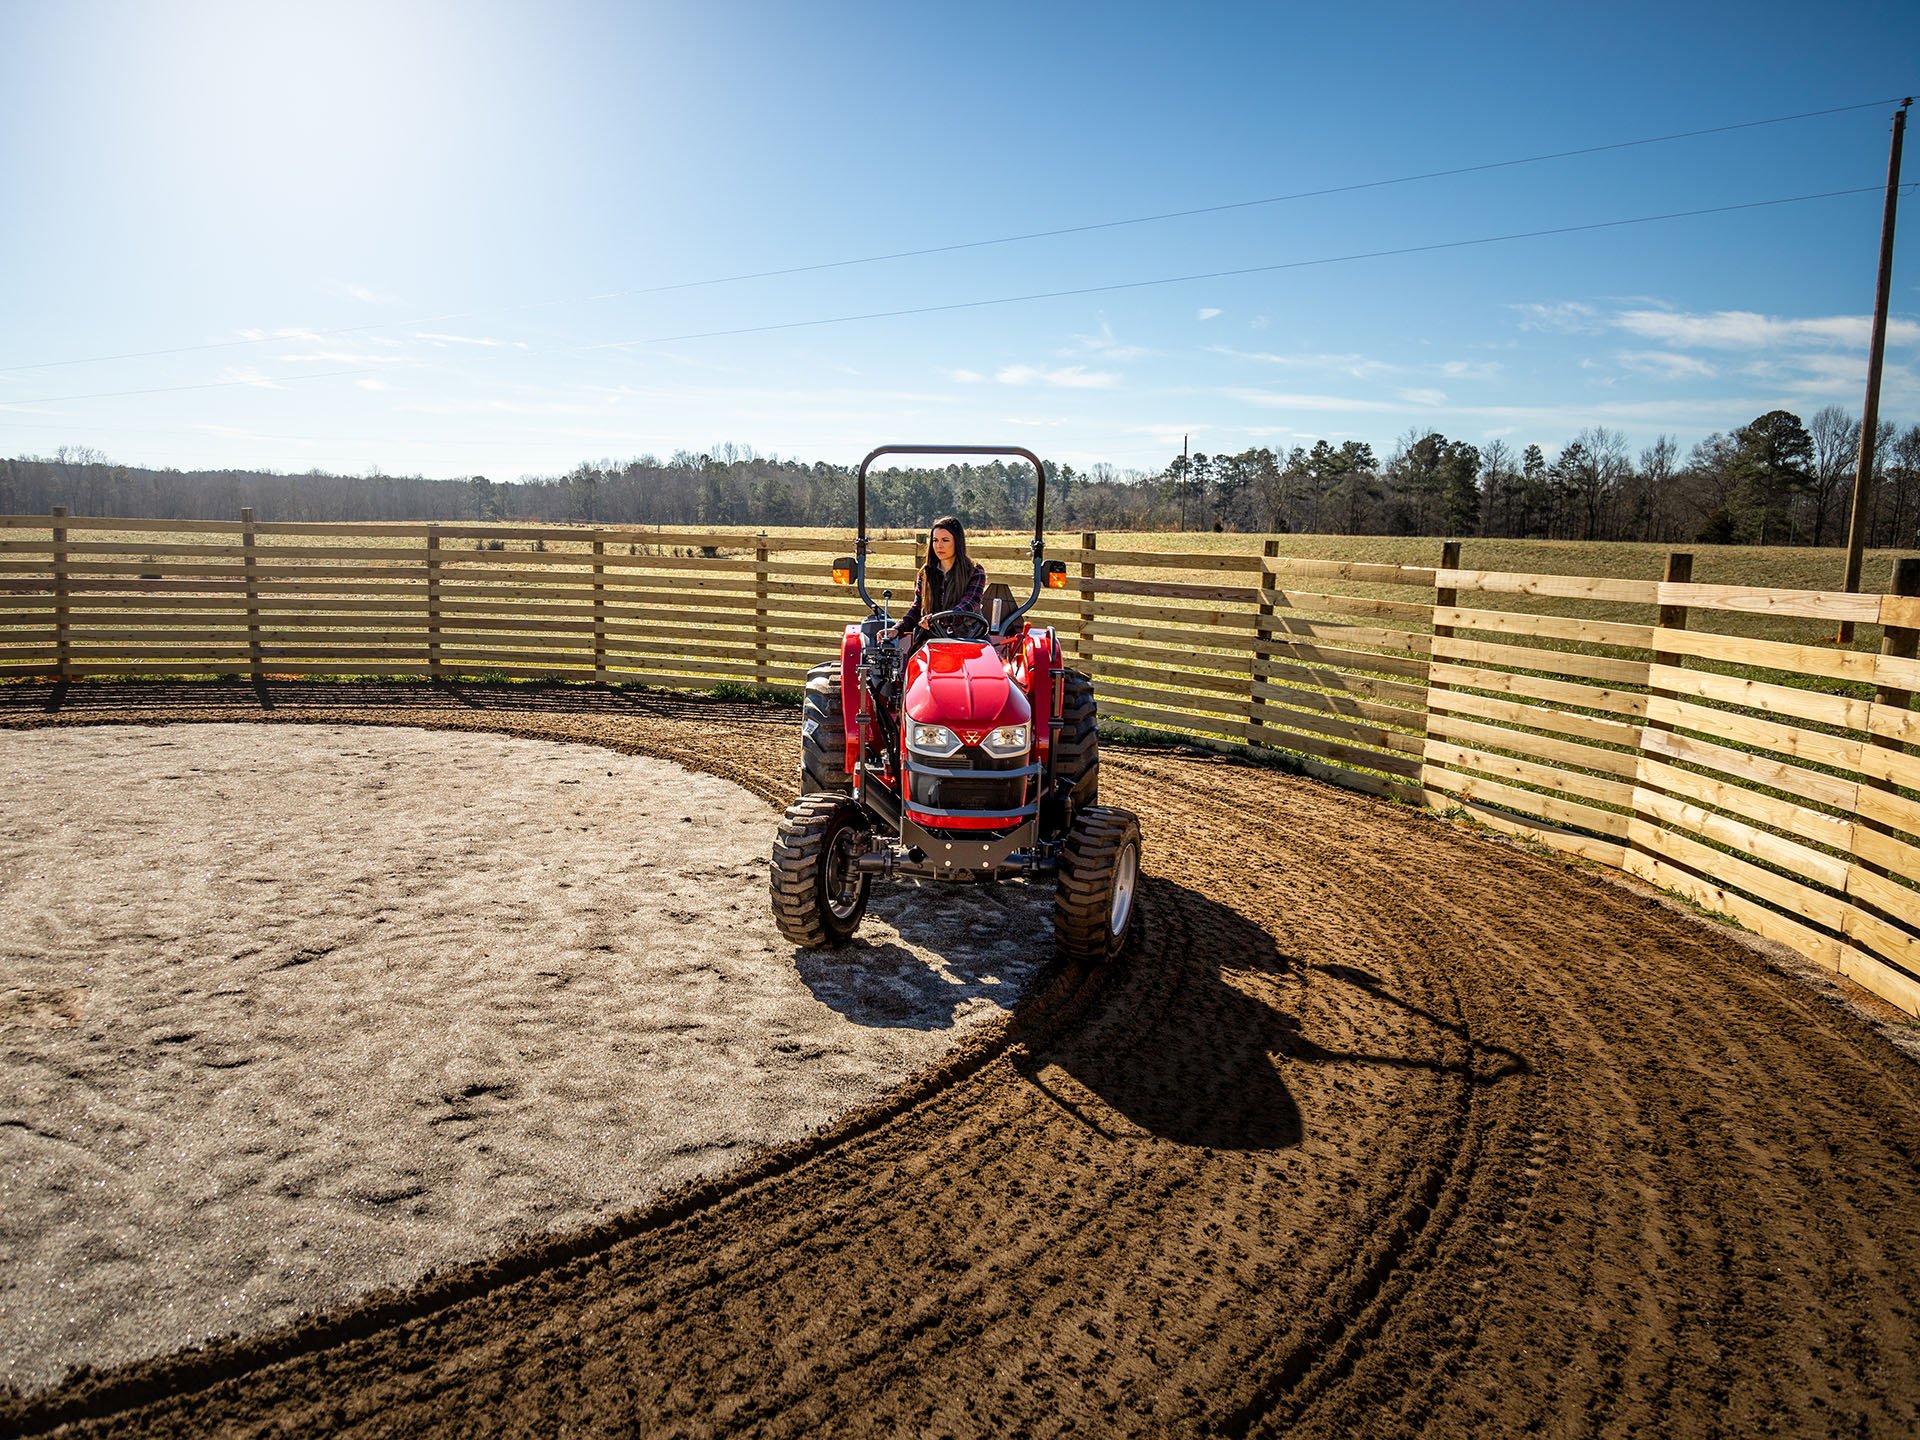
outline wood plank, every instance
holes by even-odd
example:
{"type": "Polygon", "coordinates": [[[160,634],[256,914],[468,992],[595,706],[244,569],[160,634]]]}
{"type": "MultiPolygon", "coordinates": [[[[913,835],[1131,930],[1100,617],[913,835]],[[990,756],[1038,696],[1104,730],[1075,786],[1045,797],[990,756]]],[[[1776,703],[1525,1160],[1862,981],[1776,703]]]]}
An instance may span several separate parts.
{"type": "Polygon", "coordinates": [[[1907,836],[1920,836],[1920,803],[1896,792],[1882,789],[1871,785],[1862,785],[1860,789],[1855,809],[1860,818],[1879,824],[1907,836]]]}
{"type": "Polygon", "coordinates": [[[1256,680],[1251,691],[1254,698],[1277,701],[1289,706],[1312,709],[1338,716],[1418,729],[1425,712],[1412,706],[1391,704],[1360,698],[1344,693],[1330,693],[1256,680]]]}
{"type": "Polygon", "coordinates": [[[1472,799],[1516,815],[1535,816],[1557,825],[1589,830],[1618,840],[1626,837],[1629,816],[1583,804],[1564,796],[1539,793],[1502,783],[1486,776],[1469,774],[1428,764],[1421,769],[1421,782],[1428,788],[1454,798],[1472,799]]]}
{"type": "Polygon", "coordinates": [[[1912,933],[1920,930],[1920,892],[1892,877],[1877,874],[1861,865],[1850,865],[1844,884],[1848,899],[1874,907],[1896,926],[1909,933],[1907,952],[1920,959],[1920,934],[1912,933]]]}
{"type": "Polygon", "coordinates": [[[1828,775],[1676,733],[1651,730],[1644,731],[1641,744],[1647,753],[1669,760],[1700,765],[1732,777],[1797,796],[1837,810],[1855,812],[1863,789],[1858,783],[1843,777],[1828,775]]]}
{"type": "Polygon", "coordinates": [[[1639,764],[1638,752],[1601,749],[1593,746],[1509,728],[1483,724],[1438,709],[1429,716],[1427,732],[1453,742],[1487,748],[1511,750],[1549,764],[1595,770],[1631,779],[1636,776],[1639,764]]]}
{"type": "Polygon", "coordinates": [[[1841,941],[1745,896],[1718,885],[1656,855],[1628,851],[1622,867],[1629,875],[1688,899],[1707,910],[1732,919],[1753,933],[1786,945],[1831,970],[1840,968],[1841,941]]]}
{"type": "Polygon", "coordinates": [[[1258,592],[1259,603],[1282,609],[1400,619],[1423,624],[1430,622],[1433,608],[1426,604],[1278,588],[1266,588],[1258,592]]]}
{"type": "Polygon", "coordinates": [[[1430,567],[1404,566],[1382,563],[1333,561],[1282,556],[1264,560],[1267,576],[1277,579],[1281,574],[1296,574],[1316,578],[1339,579],[1372,584],[1413,586],[1432,589],[1436,582],[1436,571],[1430,567]]]}
{"type": "MultiPolygon", "coordinates": [[[[1249,633],[1254,629],[1252,611],[1217,606],[1209,608],[1194,607],[1177,610],[1177,619],[1170,619],[1169,607],[1132,604],[1109,597],[1100,602],[1096,620],[1142,620],[1174,625],[1195,624],[1213,630],[1225,629],[1249,633]]],[[[1061,621],[1073,619],[1072,601],[1057,598],[1059,592],[1045,592],[1035,613],[1058,616],[1061,621]]]]}
{"type": "Polygon", "coordinates": [[[1425,742],[1424,755],[1429,765],[1478,771],[1500,779],[1515,780],[1607,805],[1629,806],[1633,798],[1633,786],[1618,780],[1582,773],[1449,743],[1430,735],[1425,742]]]}
{"type": "Polygon", "coordinates": [[[1155,651],[1145,647],[1137,649],[1103,644],[1087,673],[1097,676],[1110,673],[1164,689],[1188,689],[1245,696],[1249,694],[1249,678],[1244,674],[1178,670],[1167,667],[1155,651]],[[1144,672],[1134,666],[1148,667],[1144,672]]]}
{"type": "Polygon", "coordinates": [[[1669,794],[1644,788],[1635,791],[1634,806],[1637,814],[1740,851],[1753,858],[1784,869],[1803,880],[1841,890],[1845,888],[1850,862],[1843,856],[1832,855],[1669,794]]]}
{"type": "Polygon", "coordinates": [[[1718,888],[1733,887],[1801,919],[1839,932],[1852,908],[1843,899],[1825,893],[1637,816],[1630,827],[1629,840],[1637,847],[1709,879],[1718,888]]]}
{"type": "Polygon", "coordinates": [[[1435,661],[1432,666],[1432,679],[1437,684],[1445,684],[1450,691],[1461,688],[1484,690],[1583,709],[1597,710],[1635,718],[1644,718],[1647,698],[1645,694],[1503,671],[1491,671],[1435,661]]]}
{"type": "Polygon", "coordinates": [[[1657,644],[1661,650],[1729,664],[1849,681],[1865,685],[1881,684],[1900,689],[1920,689],[1920,662],[1875,654],[1692,630],[1661,630],[1657,644]]]}
{"type": "Polygon", "coordinates": [[[1773,712],[1816,723],[1863,730],[1870,725],[1871,702],[1819,691],[1763,682],[1709,671],[1655,664],[1650,671],[1650,687],[1679,696],[1691,696],[1773,712]]]}
{"type": "Polygon", "coordinates": [[[1303,641],[1291,641],[1276,637],[1270,642],[1274,648],[1273,657],[1264,661],[1256,660],[1252,669],[1258,678],[1273,678],[1272,665],[1289,663],[1331,667],[1345,667],[1373,673],[1406,677],[1425,682],[1428,670],[1427,662],[1419,659],[1321,645],[1303,641]]]}
{"type": "Polygon", "coordinates": [[[1436,607],[1432,617],[1433,624],[1483,632],[1517,634],[1568,642],[1601,644],[1643,650],[1651,648],[1654,627],[1593,619],[1453,607],[1436,607]]]}
{"type": "Polygon", "coordinates": [[[1141,703],[1118,700],[1109,709],[1103,707],[1101,718],[1130,723],[1146,728],[1160,728],[1191,731],[1224,737],[1244,742],[1246,731],[1245,721],[1222,717],[1186,714],[1141,703]]]}
{"type": "Polygon", "coordinates": [[[1680,800],[1732,812],[1754,822],[1845,853],[1853,850],[1860,830],[1851,817],[1838,816],[1815,810],[1752,788],[1668,764],[1648,754],[1642,754],[1640,779],[1646,786],[1656,786],[1680,800]]]}
{"type": "MultiPolygon", "coordinates": [[[[111,517],[85,517],[67,516],[64,522],[70,531],[101,532],[129,532],[203,534],[241,534],[243,527],[241,521],[169,520],[111,517]]],[[[0,516],[0,529],[50,530],[54,522],[49,516],[0,516]]]]}
{"type": "Polygon", "coordinates": [[[1595,656],[1562,650],[1469,640],[1444,635],[1434,637],[1432,651],[1435,661],[1505,666],[1557,675],[1576,676],[1623,688],[1645,685],[1649,667],[1646,662],[1595,656]]]}
{"type": "Polygon", "coordinates": [[[1315,757],[1340,765],[1378,772],[1410,781],[1418,779],[1421,761],[1411,756],[1362,748],[1297,730],[1279,731],[1267,726],[1260,742],[1260,748],[1315,757]]]}
{"type": "Polygon", "coordinates": [[[1170,653],[1205,650],[1233,652],[1237,654],[1251,653],[1259,646],[1259,641],[1250,635],[1214,631],[1197,627],[1161,627],[1112,621],[1099,616],[1083,632],[1102,639],[1131,640],[1157,642],[1167,647],[1170,653]]]}
{"type": "Polygon", "coordinates": [[[1871,734],[1910,744],[1920,744],[1920,711],[1875,701],[1869,708],[1866,728],[1871,734]]]}
{"type": "Polygon", "coordinates": [[[1304,730],[1345,740],[1358,744],[1414,756],[1422,755],[1422,738],[1420,734],[1410,734],[1380,726],[1355,723],[1315,711],[1306,711],[1272,705],[1262,712],[1263,725],[1268,733],[1304,730]]]}
{"type": "Polygon", "coordinates": [[[1430,693],[1430,711],[1465,715],[1543,730],[1609,745],[1638,747],[1641,726],[1622,721],[1572,713],[1540,704],[1533,704],[1450,689],[1437,689],[1430,693]]]}
{"type": "Polygon", "coordinates": [[[1865,948],[1870,952],[1911,975],[1920,974],[1920,942],[1908,931],[1870,912],[1849,906],[1843,935],[1865,948]]]}
{"type": "Polygon", "coordinates": [[[1357,674],[1348,671],[1323,668],[1273,657],[1265,661],[1255,661],[1254,671],[1257,676],[1271,676],[1277,682],[1307,686],[1345,694],[1365,695],[1375,699],[1418,707],[1424,706],[1428,692],[1425,686],[1357,674]]]}
{"type": "Polygon", "coordinates": [[[1857,828],[1853,849],[1858,859],[1913,880],[1920,881],[1920,846],[1903,838],[1863,825],[1857,828]]]}
{"type": "Polygon", "coordinates": [[[1840,947],[1841,957],[1839,969],[1844,976],[1912,1015],[1920,1018],[1920,978],[1842,941],[1840,947]]]}
{"type": "MultiPolygon", "coordinates": [[[[1114,551],[1099,549],[1092,555],[1099,567],[1159,568],[1209,572],[1260,573],[1263,563],[1260,555],[1213,552],[1196,552],[1114,551]]],[[[1077,552],[1061,557],[1070,562],[1085,558],[1077,552]]]]}
{"type": "Polygon", "coordinates": [[[1920,789],[1920,757],[1898,749],[1865,743],[1861,748],[1861,762],[1856,768],[1866,777],[1911,790],[1920,789]]]}
{"type": "Polygon", "coordinates": [[[1880,622],[1882,596],[1875,594],[1789,590],[1761,587],[1661,582],[1658,591],[1658,603],[1718,611],[1873,624],[1880,622]]]}
{"type": "Polygon", "coordinates": [[[1523,594],[1535,596],[1652,605],[1657,604],[1660,582],[1594,577],[1531,574],[1460,569],[1441,569],[1435,576],[1435,587],[1491,593],[1523,594]]]}
{"type": "Polygon", "coordinates": [[[1862,751],[1872,749],[1857,738],[1804,729],[1728,710],[1704,707],[1656,694],[1649,699],[1648,718],[1681,729],[1701,733],[1715,740],[1737,746],[1750,746],[1772,751],[1806,763],[1860,772],[1865,761],[1862,751]]]}
{"type": "Polygon", "coordinates": [[[1126,699],[1135,703],[1199,710],[1209,713],[1248,718],[1253,710],[1249,701],[1229,695],[1225,696],[1212,693],[1189,693],[1171,690],[1163,686],[1128,684],[1129,676],[1106,666],[1102,657],[1093,662],[1090,671],[1097,695],[1102,698],[1126,699]]]}
{"type": "MultiPolygon", "coordinates": [[[[1100,595],[1147,596],[1176,599],[1253,604],[1257,592],[1252,587],[1243,587],[1105,578],[1076,581],[1076,588],[1100,595]]],[[[1177,620],[1182,612],[1180,608],[1169,606],[1166,611],[1168,618],[1177,620]]]]}
{"type": "Polygon", "coordinates": [[[1274,638],[1294,637],[1328,641],[1340,645],[1354,645],[1425,657],[1431,648],[1433,637],[1428,634],[1377,627],[1363,626],[1340,620],[1320,620],[1296,616],[1276,615],[1262,618],[1258,628],[1262,634],[1274,638]]]}
{"type": "Polygon", "coordinates": [[[1446,810],[1458,809],[1475,822],[1499,833],[1547,846],[1557,851],[1617,869],[1622,862],[1626,848],[1617,841],[1590,836],[1523,815],[1516,815],[1466,796],[1444,796],[1446,810]]]}

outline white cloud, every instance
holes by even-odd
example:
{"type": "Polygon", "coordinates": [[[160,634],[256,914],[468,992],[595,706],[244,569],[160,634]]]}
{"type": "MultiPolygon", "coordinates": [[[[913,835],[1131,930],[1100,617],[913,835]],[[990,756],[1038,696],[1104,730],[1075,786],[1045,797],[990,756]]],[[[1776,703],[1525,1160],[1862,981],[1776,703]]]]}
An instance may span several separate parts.
{"type": "Polygon", "coordinates": [[[1024,364],[1015,364],[1003,368],[994,376],[1000,383],[1012,385],[1043,385],[1056,388],[1083,389],[1103,389],[1113,387],[1122,378],[1116,373],[1090,370],[1079,364],[1048,369],[1024,364]]]}
{"type": "Polygon", "coordinates": [[[944,372],[949,379],[957,383],[968,384],[974,384],[982,382],[985,377],[979,372],[967,369],[952,369],[944,372]]]}
{"type": "Polygon", "coordinates": [[[1694,378],[1707,379],[1715,378],[1718,372],[1713,366],[1697,357],[1670,351],[1629,351],[1618,353],[1615,358],[1622,367],[1629,370],[1670,379],[1694,378]]]}
{"type": "Polygon", "coordinates": [[[1269,316],[1262,314],[1253,317],[1249,322],[1249,328],[1258,331],[1268,329],[1272,323],[1269,316]]]}
{"type": "Polygon", "coordinates": [[[386,391],[391,388],[382,380],[376,377],[367,377],[356,381],[358,387],[368,391],[386,391]]]}
{"type": "Polygon", "coordinates": [[[1441,374],[1451,379],[1468,380],[1493,380],[1500,376],[1502,369],[1500,362],[1455,360],[1443,363],[1439,368],[1441,374]]]}
{"type": "Polygon", "coordinates": [[[1266,408],[1311,412],[1404,414],[1407,402],[1400,399],[1389,400],[1359,399],[1334,395],[1296,392],[1278,392],[1250,389],[1230,389],[1220,393],[1241,402],[1266,408]]]}
{"type": "Polygon", "coordinates": [[[258,388],[279,390],[286,388],[273,378],[256,369],[229,367],[221,373],[221,383],[243,385],[258,388]]]}
{"type": "Polygon", "coordinates": [[[441,333],[416,332],[413,338],[437,345],[465,345],[490,348],[518,348],[524,350],[530,348],[523,342],[502,340],[490,337],[472,337],[441,333]]]}
{"type": "Polygon", "coordinates": [[[1521,314],[1520,326],[1521,330],[1566,333],[1591,333],[1601,328],[1597,313],[1592,306],[1579,302],[1558,302],[1549,304],[1537,303],[1514,304],[1507,307],[1521,314]]]}
{"type": "Polygon", "coordinates": [[[1197,320],[1204,322],[1213,319],[1224,313],[1222,309],[1215,307],[1203,307],[1197,313],[1197,320]]]}
{"type": "Polygon", "coordinates": [[[1097,335],[1074,335],[1074,339],[1081,348],[1094,352],[1110,360],[1121,361],[1140,358],[1151,353],[1146,347],[1116,340],[1109,323],[1103,320],[1097,335]]]}
{"type": "Polygon", "coordinates": [[[1405,389],[1399,392],[1403,400],[1410,404],[1429,407],[1438,407],[1446,404],[1447,398],[1445,391],[1429,388],[1405,389]]]}
{"type": "Polygon", "coordinates": [[[1343,374],[1356,379],[1371,379],[1398,372],[1401,367],[1358,354],[1318,353],[1283,354],[1268,352],[1250,352],[1225,346],[1211,346],[1209,350],[1234,358],[1290,369],[1343,374]]]}
{"type": "MultiPolygon", "coordinates": [[[[1794,319],[1769,316],[1749,311],[1723,311],[1701,314],[1656,309],[1626,310],[1613,317],[1613,324],[1636,335],[1676,346],[1721,349],[1757,349],[1765,347],[1847,347],[1865,349],[1871,336],[1869,316],[1829,316],[1794,319]]],[[[1920,340],[1920,323],[1897,319],[1889,321],[1888,341],[1895,344],[1912,344],[1920,340]]]]}

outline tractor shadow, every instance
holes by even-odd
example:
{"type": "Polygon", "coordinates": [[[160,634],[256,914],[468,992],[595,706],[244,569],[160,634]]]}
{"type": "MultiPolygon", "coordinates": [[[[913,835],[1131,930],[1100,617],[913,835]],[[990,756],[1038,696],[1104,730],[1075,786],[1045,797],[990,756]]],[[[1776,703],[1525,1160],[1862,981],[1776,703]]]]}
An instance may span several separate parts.
{"type": "MultiPolygon", "coordinates": [[[[1134,1128],[1175,1144],[1231,1151],[1270,1151],[1299,1145],[1309,1124],[1287,1076],[1306,1078],[1301,1066],[1350,1072],[1421,1071],[1482,1087],[1530,1071],[1526,1059],[1509,1049],[1474,1041],[1461,1024],[1400,995],[1371,972],[1349,964],[1311,962],[1283,953],[1267,930],[1229,907],[1170,881],[1150,877],[1143,889],[1141,917],[1147,926],[1108,976],[1105,989],[1082,1022],[1037,1051],[1017,1053],[1014,1063],[1038,1090],[1093,1131],[1112,1139],[1134,1128]],[[1309,987],[1332,986],[1335,1010],[1362,1023],[1341,1029],[1402,1035],[1405,1045],[1342,1046],[1309,1034],[1298,1015],[1309,987]]],[[[1324,990],[1311,1013],[1325,1013],[1328,998],[1324,990]]]]}
{"type": "Polygon", "coordinates": [[[984,1008],[1009,1012],[1026,996],[1036,975],[1051,961],[1052,887],[1011,884],[1003,885],[876,885],[864,925],[849,945],[836,950],[792,951],[796,972],[818,1001],[853,1023],[874,1028],[951,1029],[965,1015],[984,1008]]]}

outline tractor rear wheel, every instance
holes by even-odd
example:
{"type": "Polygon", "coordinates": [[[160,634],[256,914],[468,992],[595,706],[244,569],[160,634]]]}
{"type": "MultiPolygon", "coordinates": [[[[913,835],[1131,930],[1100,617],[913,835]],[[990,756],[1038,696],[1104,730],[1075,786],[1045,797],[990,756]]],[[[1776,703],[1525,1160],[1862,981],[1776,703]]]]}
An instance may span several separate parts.
{"type": "Polygon", "coordinates": [[[1064,674],[1062,724],[1054,761],[1056,779],[1064,789],[1071,791],[1087,782],[1076,802],[1082,807],[1097,804],[1099,745],[1097,726],[1097,706],[1091,679],[1081,672],[1069,668],[1064,674]]]}
{"type": "Polygon", "coordinates": [[[840,663],[826,662],[816,666],[809,672],[803,705],[802,728],[801,794],[852,792],[851,779],[845,768],[845,726],[842,691],[842,669],[840,663]]]}
{"type": "Polygon", "coordinates": [[[1141,834],[1138,820],[1131,812],[1114,807],[1091,806],[1078,812],[1062,847],[1054,907],[1056,951],[1066,960],[1102,964],[1120,955],[1133,928],[1140,875],[1141,834]]]}
{"type": "Polygon", "coordinates": [[[789,807],[780,825],[772,852],[771,893],[773,916],[783,937],[807,950],[843,946],[854,934],[866,912],[872,877],[858,870],[857,858],[869,848],[872,828],[864,811],[850,799],[838,794],[804,795],[789,807]]]}

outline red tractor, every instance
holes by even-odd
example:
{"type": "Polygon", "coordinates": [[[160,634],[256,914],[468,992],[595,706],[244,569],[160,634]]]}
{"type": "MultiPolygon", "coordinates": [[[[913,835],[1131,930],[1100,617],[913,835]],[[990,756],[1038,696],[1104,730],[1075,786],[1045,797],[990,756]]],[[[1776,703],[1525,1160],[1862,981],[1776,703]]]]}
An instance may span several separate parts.
{"type": "Polygon", "coordinates": [[[1139,879],[1140,829],[1133,813],[1097,804],[1099,761],[1095,697],[1088,677],[1065,666],[1054,630],[1024,621],[1044,585],[1064,585],[1064,565],[1043,559],[1045,469],[1031,451],[1015,447],[893,445],[876,448],[859,464],[856,554],[834,562],[835,580],[854,585],[869,614],[845,629],[839,661],[820,664],[809,673],[803,710],[801,792],[782,820],[772,856],[772,909],[781,934],[801,948],[839,947],[850,940],[863,918],[874,879],[972,883],[1053,877],[1055,944],[1072,961],[1104,962],[1120,954],[1131,930],[1139,879]],[[890,590],[876,604],[867,588],[866,478],[873,461],[888,454],[1013,456],[1031,463],[1036,471],[1032,587],[1026,602],[1008,611],[1010,593],[991,601],[991,616],[946,610],[929,616],[928,639],[908,657],[891,635],[890,590]]]}

